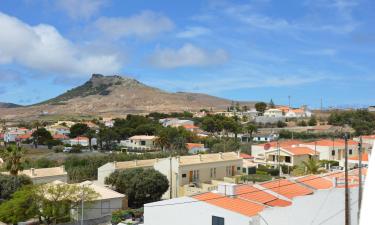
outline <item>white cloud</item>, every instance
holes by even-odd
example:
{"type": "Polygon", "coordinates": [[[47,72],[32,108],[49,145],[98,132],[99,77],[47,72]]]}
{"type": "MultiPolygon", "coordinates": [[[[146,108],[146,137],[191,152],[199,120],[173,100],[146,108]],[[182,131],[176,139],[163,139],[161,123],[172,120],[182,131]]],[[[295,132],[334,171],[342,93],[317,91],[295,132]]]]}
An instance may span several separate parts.
{"type": "Polygon", "coordinates": [[[98,12],[101,8],[107,4],[107,0],[58,0],[56,3],[57,7],[64,11],[72,18],[77,19],[82,18],[87,19],[98,12]]]}
{"type": "Polygon", "coordinates": [[[191,44],[184,44],[181,48],[177,49],[166,48],[164,49],[157,49],[155,53],[151,56],[150,60],[151,64],[157,67],[166,68],[186,67],[191,66],[204,66],[223,63],[228,60],[228,54],[224,50],[220,49],[211,52],[207,50],[197,47],[191,44]]]}
{"type": "Polygon", "coordinates": [[[183,31],[179,32],[176,36],[179,38],[192,38],[208,34],[212,31],[209,29],[204,27],[194,26],[192,27],[188,27],[183,31]]]}
{"type": "Polygon", "coordinates": [[[143,11],[139,14],[128,17],[122,17],[114,18],[104,17],[100,18],[95,22],[94,26],[100,30],[103,34],[114,39],[118,39],[129,36],[134,36],[142,38],[149,38],[164,32],[172,30],[174,27],[174,23],[167,17],[161,14],[150,11],[143,11]]]}
{"type": "Polygon", "coordinates": [[[118,54],[114,53],[96,53],[92,54],[67,40],[52,26],[44,24],[40,24],[36,26],[31,26],[22,22],[16,18],[0,13],[0,47],[0,63],[17,63],[43,72],[68,75],[72,76],[77,75],[87,75],[90,73],[111,73],[118,72],[121,66],[118,54]]]}

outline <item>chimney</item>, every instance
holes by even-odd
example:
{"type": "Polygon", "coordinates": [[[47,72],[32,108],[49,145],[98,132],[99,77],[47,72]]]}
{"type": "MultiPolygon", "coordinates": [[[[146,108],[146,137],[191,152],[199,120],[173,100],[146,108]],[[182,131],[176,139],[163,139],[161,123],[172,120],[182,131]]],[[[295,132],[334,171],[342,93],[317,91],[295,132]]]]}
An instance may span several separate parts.
{"type": "Polygon", "coordinates": [[[134,160],[135,166],[139,165],[138,164],[138,160],[134,160]]]}
{"type": "Polygon", "coordinates": [[[176,156],[177,162],[180,163],[180,156],[176,156]]]}
{"type": "Polygon", "coordinates": [[[218,186],[218,190],[219,194],[220,194],[231,197],[235,197],[236,188],[236,184],[228,183],[219,183],[218,186]]]}
{"type": "Polygon", "coordinates": [[[35,169],[33,168],[31,168],[31,176],[36,176],[35,169]]]}
{"type": "Polygon", "coordinates": [[[240,153],[241,153],[240,149],[238,152],[237,150],[237,157],[240,158],[241,158],[240,153]]]}
{"type": "Polygon", "coordinates": [[[221,152],[219,152],[219,158],[222,159],[223,159],[223,153],[221,152]]]}
{"type": "Polygon", "coordinates": [[[337,179],[335,176],[332,180],[333,186],[334,188],[337,187],[337,179]]]}

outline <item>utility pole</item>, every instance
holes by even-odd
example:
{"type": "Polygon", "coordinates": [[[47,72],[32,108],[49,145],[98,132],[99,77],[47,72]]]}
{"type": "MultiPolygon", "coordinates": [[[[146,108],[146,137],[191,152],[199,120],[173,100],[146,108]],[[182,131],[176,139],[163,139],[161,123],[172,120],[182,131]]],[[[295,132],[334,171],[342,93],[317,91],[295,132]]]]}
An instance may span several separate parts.
{"type": "Polygon", "coordinates": [[[348,179],[348,135],[346,132],[344,137],[345,139],[345,225],[350,225],[350,201],[348,179]]]}
{"type": "Polygon", "coordinates": [[[84,222],[84,184],[82,187],[82,193],[81,208],[81,225],[85,224],[84,223],[83,220],[84,222]]]}
{"type": "Polygon", "coordinates": [[[278,164],[279,174],[279,178],[281,176],[281,172],[280,157],[280,152],[279,139],[277,139],[277,143],[278,157],[278,164]]]}
{"type": "Polygon", "coordinates": [[[360,141],[358,145],[358,152],[359,162],[358,164],[359,168],[358,177],[359,182],[358,199],[358,223],[359,223],[361,207],[362,197],[362,137],[360,137],[360,141]]]}
{"type": "Polygon", "coordinates": [[[170,191],[170,199],[174,198],[173,197],[172,192],[173,191],[172,188],[172,156],[170,156],[169,160],[170,158],[170,185],[169,183],[170,189],[169,187],[170,191]]]}
{"type": "Polygon", "coordinates": [[[291,96],[289,94],[288,99],[288,105],[290,109],[291,106],[291,96]]]}

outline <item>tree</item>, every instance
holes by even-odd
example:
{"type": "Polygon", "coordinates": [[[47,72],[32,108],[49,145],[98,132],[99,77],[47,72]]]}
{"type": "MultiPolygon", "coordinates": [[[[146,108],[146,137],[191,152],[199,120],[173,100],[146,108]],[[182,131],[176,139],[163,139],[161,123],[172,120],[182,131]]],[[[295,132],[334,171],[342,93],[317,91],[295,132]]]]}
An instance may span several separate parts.
{"type": "Polygon", "coordinates": [[[280,119],[277,123],[277,127],[280,128],[286,127],[287,125],[288,124],[282,121],[280,119]]]}
{"type": "Polygon", "coordinates": [[[25,151],[23,148],[15,145],[10,145],[4,149],[0,149],[0,154],[4,161],[6,170],[8,170],[9,171],[11,175],[18,175],[18,172],[23,170],[22,159],[24,155],[25,151]]]}
{"type": "Polygon", "coordinates": [[[252,154],[252,150],[253,134],[255,132],[257,132],[257,128],[256,125],[252,124],[253,123],[249,123],[245,125],[243,129],[245,130],[243,131],[249,135],[249,139],[248,140],[250,139],[250,147],[249,151],[250,155],[252,154]]]}
{"type": "Polygon", "coordinates": [[[34,142],[35,148],[39,147],[38,146],[38,145],[42,145],[46,144],[50,141],[53,140],[51,133],[48,131],[43,127],[41,128],[39,128],[32,133],[32,135],[34,142]]]}
{"type": "Polygon", "coordinates": [[[316,160],[312,158],[310,159],[302,162],[306,169],[306,172],[309,174],[315,174],[319,173],[320,163],[316,160]]]}
{"type": "Polygon", "coordinates": [[[168,137],[166,132],[162,132],[162,134],[161,132],[155,141],[156,146],[158,146],[164,151],[169,149],[171,145],[171,144],[168,137]]]}
{"type": "Polygon", "coordinates": [[[46,224],[56,224],[60,221],[69,221],[71,209],[77,209],[79,214],[79,206],[82,200],[87,204],[92,201],[98,198],[99,194],[94,191],[93,189],[88,186],[81,186],[76,184],[56,183],[51,183],[35,186],[32,190],[32,195],[34,202],[37,206],[37,213],[39,217],[44,218],[46,224]]]}
{"type": "Polygon", "coordinates": [[[308,124],[310,126],[316,126],[317,125],[317,121],[315,117],[313,116],[309,119],[308,124]]]}
{"type": "Polygon", "coordinates": [[[79,137],[77,136],[82,136],[88,132],[90,128],[89,128],[87,124],[79,123],[77,123],[72,126],[71,125],[70,132],[69,136],[72,138],[79,137]]]}
{"type": "Polygon", "coordinates": [[[26,186],[13,194],[12,199],[0,204],[0,221],[7,223],[16,224],[21,221],[25,221],[36,216],[37,214],[37,210],[36,205],[32,196],[32,191],[31,193],[32,186],[26,186]]]}
{"type": "Polygon", "coordinates": [[[96,132],[94,130],[90,129],[86,131],[85,136],[88,138],[89,142],[89,148],[91,152],[92,149],[92,138],[94,138],[96,134],[96,132]]]}
{"type": "Polygon", "coordinates": [[[5,200],[9,200],[14,192],[15,192],[20,189],[24,186],[32,184],[32,183],[31,179],[27,176],[26,175],[14,176],[2,174],[0,174],[0,203],[5,200]]]}
{"type": "Polygon", "coordinates": [[[274,105],[273,99],[271,99],[268,105],[268,107],[272,109],[273,108],[275,108],[275,103],[274,105]]]}
{"type": "Polygon", "coordinates": [[[169,185],[168,180],[164,175],[157,171],[153,169],[146,169],[138,168],[122,171],[116,171],[106,178],[105,183],[114,187],[116,191],[125,194],[128,198],[128,202],[130,207],[138,208],[143,206],[144,204],[152,202],[159,201],[164,193],[168,190],[169,185]]]}
{"type": "Polygon", "coordinates": [[[75,184],[57,183],[49,183],[41,185],[26,186],[20,190],[14,193],[13,198],[0,205],[0,220],[10,223],[16,223],[20,221],[24,221],[31,218],[38,217],[46,224],[56,224],[59,222],[67,222],[70,218],[71,209],[77,208],[84,197],[85,204],[98,198],[100,196],[94,190],[89,187],[84,187],[75,184]]]}
{"type": "Polygon", "coordinates": [[[265,111],[267,107],[267,104],[264,102],[259,102],[255,104],[255,108],[260,114],[261,112],[262,116],[265,111]]]}

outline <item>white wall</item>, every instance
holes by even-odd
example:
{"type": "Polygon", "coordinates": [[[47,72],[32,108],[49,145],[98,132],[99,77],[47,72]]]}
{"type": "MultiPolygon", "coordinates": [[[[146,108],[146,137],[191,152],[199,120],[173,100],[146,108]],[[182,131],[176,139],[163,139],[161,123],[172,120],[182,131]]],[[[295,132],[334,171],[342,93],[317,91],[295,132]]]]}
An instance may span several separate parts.
{"type": "Polygon", "coordinates": [[[223,217],[225,221],[225,225],[247,225],[252,224],[252,218],[235,212],[231,211],[203,202],[197,201],[196,199],[188,197],[183,197],[179,198],[173,199],[147,204],[145,205],[144,210],[144,225],[212,225],[212,216],[223,217]],[[194,203],[180,204],[177,203],[190,202],[194,200],[194,203]],[[163,205],[165,204],[173,204],[175,205],[159,206],[155,205],[163,205]]]}
{"type": "Polygon", "coordinates": [[[113,162],[110,162],[98,168],[98,181],[99,183],[104,185],[105,179],[107,177],[116,170],[115,169],[113,162]]]}

